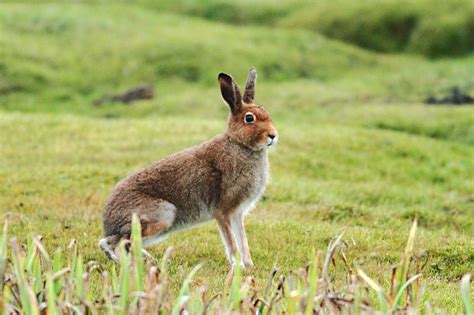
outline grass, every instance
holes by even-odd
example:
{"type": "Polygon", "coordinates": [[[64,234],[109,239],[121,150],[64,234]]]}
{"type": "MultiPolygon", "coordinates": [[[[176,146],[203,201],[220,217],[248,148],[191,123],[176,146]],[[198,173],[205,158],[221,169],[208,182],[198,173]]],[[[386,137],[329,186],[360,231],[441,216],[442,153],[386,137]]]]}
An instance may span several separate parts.
{"type": "MultiPolygon", "coordinates": [[[[219,71],[230,72],[242,83],[249,67],[254,65],[260,73],[256,100],[269,109],[281,136],[279,144],[270,154],[272,178],[264,198],[248,218],[247,228],[255,267],[242,275],[254,275],[258,290],[263,290],[275,261],[284,275],[296,270],[314,258],[312,249],[325,247],[334,236],[344,232],[344,238],[352,243],[345,251],[347,258],[386,290],[392,266],[399,261],[408,226],[416,216],[419,224],[415,255],[428,260],[421,280],[426,288],[425,300],[452,313],[463,311],[459,288],[461,277],[474,269],[473,233],[474,113],[472,107],[428,106],[421,103],[426,96],[443,94],[455,85],[472,94],[474,90],[474,55],[434,61],[407,55],[383,55],[332,40],[309,30],[282,27],[246,24],[237,26],[210,18],[191,17],[170,7],[148,11],[146,5],[87,3],[16,4],[2,3],[0,12],[0,213],[11,213],[10,233],[22,244],[35,231],[44,237],[44,245],[51,254],[59,247],[65,250],[71,239],[77,239],[84,261],[94,260],[111,273],[112,265],[98,249],[97,243],[102,234],[101,211],[106,198],[117,181],[138,168],[188,146],[199,143],[224,130],[227,111],[220,99],[215,77],[219,71]],[[92,101],[103,95],[127,89],[142,82],[154,85],[157,98],[129,105],[110,104],[94,108],[92,101]]],[[[178,294],[184,279],[197,264],[205,263],[193,278],[192,287],[207,283],[211,295],[221,289],[229,270],[215,224],[209,224],[175,234],[151,251],[158,259],[169,245],[175,246],[168,271],[173,294],[178,294]]],[[[93,282],[93,292],[101,290],[98,282],[93,282]]],[[[274,9],[286,12],[286,3],[274,9]]]]}
{"type": "MultiPolygon", "coordinates": [[[[283,272],[288,272],[307,262],[311,247],[323,247],[332,236],[342,231],[357,244],[346,253],[378,279],[384,277],[399,256],[395,250],[403,243],[404,227],[415,217],[419,217],[420,227],[419,246],[431,260],[425,278],[434,305],[459,311],[460,301],[455,295],[460,277],[473,268],[472,236],[472,166],[470,145],[400,132],[339,125],[323,125],[309,129],[306,125],[290,128],[280,123],[281,143],[271,154],[272,180],[264,200],[248,219],[248,232],[256,267],[251,271],[261,286],[276,257],[283,272]]],[[[77,239],[86,260],[93,259],[110,266],[96,244],[101,235],[101,211],[104,201],[117,181],[131,171],[163,156],[204,139],[223,129],[225,119],[202,120],[174,117],[135,120],[131,119],[112,120],[47,114],[13,114],[3,113],[1,117],[2,142],[1,192],[0,205],[4,212],[16,213],[19,217],[12,222],[11,233],[24,240],[33,230],[42,235],[49,250],[59,247],[65,248],[70,239],[77,239]],[[175,136],[178,129],[181,136],[175,136]]],[[[211,223],[195,229],[175,234],[151,252],[158,257],[169,244],[175,247],[174,265],[169,267],[175,289],[191,267],[201,262],[206,263],[196,278],[199,283],[206,282],[213,288],[218,287],[228,269],[215,225],[211,223]]]]}
{"type": "MultiPolygon", "coordinates": [[[[64,312],[122,314],[167,313],[179,314],[189,312],[194,314],[251,313],[268,314],[286,312],[290,314],[337,313],[411,313],[415,312],[432,313],[433,309],[429,301],[424,301],[425,292],[420,280],[423,270],[414,254],[414,244],[417,225],[415,220],[410,231],[404,254],[397,266],[393,268],[388,292],[359,268],[355,275],[344,253],[344,248],[348,246],[342,239],[342,234],[330,241],[324,259],[321,253],[313,250],[310,264],[289,276],[279,275],[277,267],[273,267],[265,289],[259,290],[254,279],[250,275],[244,279],[239,263],[229,272],[223,289],[215,295],[210,294],[205,284],[199,287],[191,286],[193,279],[202,265],[195,266],[185,278],[177,295],[170,292],[169,257],[172,248],[168,248],[160,262],[153,260],[145,262],[142,253],[141,229],[138,217],[134,215],[132,222],[131,250],[127,252],[124,241],[120,246],[121,252],[120,261],[117,268],[113,267],[110,274],[98,262],[90,261],[85,265],[75,240],[70,243],[64,259],[62,251],[57,249],[52,260],[44,246],[41,237],[34,235],[22,249],[14,237],[8,247],[8,217],[5,221],[1,240],[0,265],[2,285],[0,289],[0,304],[7,313],[39,314],[45,311],[49,314],[59,314],[64,312]],[[343,269],[345,284],[335,286],[335,277],[343,269]],[[368,288],[374,289],[379,301],[374,303],[368,288]],[[98,284],[100,289],[94,293],[91,284],[98,284]],[[338,266],[336,260],[344,267],[338,266]]],[[[472,315],[470,284],[470,274],[462,277],[460,289],[465,314],[472,315]]]]}

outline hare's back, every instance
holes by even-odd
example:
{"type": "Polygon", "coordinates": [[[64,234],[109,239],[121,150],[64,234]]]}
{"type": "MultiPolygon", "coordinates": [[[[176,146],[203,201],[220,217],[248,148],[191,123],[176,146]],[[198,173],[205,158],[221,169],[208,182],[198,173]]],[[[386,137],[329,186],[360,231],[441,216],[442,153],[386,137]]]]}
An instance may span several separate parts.
{"type": "Polygon", "coordinates": [[[212,208],[219,195],[219,191],[221,175],[213,166],[211,161],[203,157],[200,153],[199,147],[195,147],[180,152],[163,159],[133,174],[124,180],[121,184],[126,190],[133,191],[138,191],[148,196],[165,200],[174,204],[177,208],[178,215],[177,219],[180,219],[182,213],[193,216],[199,216],[202,211],[212,208]]]}

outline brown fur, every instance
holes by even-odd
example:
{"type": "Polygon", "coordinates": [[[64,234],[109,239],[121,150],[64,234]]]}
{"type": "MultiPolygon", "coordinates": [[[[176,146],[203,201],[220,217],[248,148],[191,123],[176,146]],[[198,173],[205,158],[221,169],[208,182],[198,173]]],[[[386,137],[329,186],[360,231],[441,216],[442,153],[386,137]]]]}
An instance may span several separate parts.
{"type": "MultiPolygon", "coordinates": [[[[149,238],[153,244],[153,237],[163,236],[172,231],[215,218],[227,251],[228,258],[232,264],[236,250],[241,250],[242,265],[248,266],[252,265],[243,223],[243,215],[250,210],[262,194],[268,179],[268,170],[267,149],[277,135],[269,114],[264,108],[253,103],[249,104],[242,103],[242,98],[237,86],[231,77],[220,73],[219,78],[222,95],[231,111],[226,132],[210,140],[167,157],[127,177],[118,184],[107,201],[104,211],[104,222],[105,238],[99,243],[109,257],[116,259],[110,251],[115,249],[119,241],[130,237],[131,219],[133,212],[139,216],[145,244],[149,238]],[[248,124],[243,120],[248,112],[255,115],[256,121],[248,124]]],[[[253,100],[256,72],[252,69],[247,84],[253,91],[246,90],[246,100],[253,100]]]]}

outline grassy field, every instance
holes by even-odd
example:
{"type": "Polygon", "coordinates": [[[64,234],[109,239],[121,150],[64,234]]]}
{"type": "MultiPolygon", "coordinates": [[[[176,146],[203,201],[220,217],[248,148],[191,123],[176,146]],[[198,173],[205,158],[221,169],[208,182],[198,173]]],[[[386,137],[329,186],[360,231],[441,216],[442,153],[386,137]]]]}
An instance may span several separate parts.
{"type": "MultiPolygon", "coordinates": [[[[14,214],[10,233],[24,240],[34,231],[44,236],[47,248],[66,247],[71,239],[77,239],[85,257],[111,266],[96,245],[102,234],[101,213],[105,200],[117,181],[138,168],[169,154],[205,140],[224,130],[227,111],[220,98],[215,76],[221,71],[231,73],[242,83],[250,66],[255,66],[260,73],[256,100],[270,110],[281,137],[279,145],[270,152],[272,178],[263,200],[248,218],[247,228],[255,267],[244,273],[255,275],[259,286],[263,286],[275,260],[285,274],[307,263],[313,248],[325,248],[329,240],[343,231],[351,245],[346,252],[350,259],[384,285],[391,268],[400,258],[411,222],[416,216],[420,220],[416,249],[430,260],[421,279],[427,290],[426,300],[451,312],[460,312],[459,281],[462,275],[474,269],[474,109],[470,107],[430,106],[421,103],[426,96],[445,94],[453,85],[474,93],[474,55],[450,59],[427,60],[420,56],[379,54],[326,38],[311,30],[250,24],[238,26],[201,15],[178,11],[173,7],[150,10],[150,5],[90,4],[0,4],[0,212],[14,214]],[[129,105],[111,104],[95,107],[91,103],[102,95],[124,90],[144,82],[153,84],[157,98],[129,105]]],[[[220,288],[228,271],[223,249],[214,223],[176,234],[150,251],[159,258],[170,244],[175,248],[170,271],[176,289],[193,266],[201,262],[206,263],[196,276],[196,284],[208,283],[213,291],[220,288]]]]}

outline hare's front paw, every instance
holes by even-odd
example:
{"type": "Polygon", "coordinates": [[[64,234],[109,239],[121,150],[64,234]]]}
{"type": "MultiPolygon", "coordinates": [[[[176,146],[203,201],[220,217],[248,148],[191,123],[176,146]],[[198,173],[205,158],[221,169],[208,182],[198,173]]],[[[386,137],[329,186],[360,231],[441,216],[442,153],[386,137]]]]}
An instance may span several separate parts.
{"type": "Polygon", "coordinates": [[[249,259],[243,259],[241,263],[241,265],[245,268],[249,268],[253,267],[254,264],[253,263],[251,258],[247,258],[249,259]]]}
{"type": "MultiPolygon", "coordinates": [[[[253,267],[253,263],[251,259],[249,260],[240,260],[239,266],[240,264],[240,269],[244,269],[253,267]]],[[[235,269],[236,263],[236,262],[234,259],[231,263],[232,269],[235,269]]]]}

